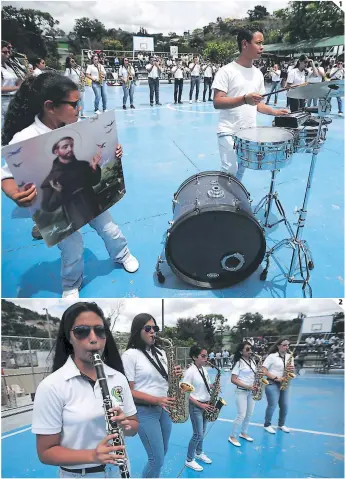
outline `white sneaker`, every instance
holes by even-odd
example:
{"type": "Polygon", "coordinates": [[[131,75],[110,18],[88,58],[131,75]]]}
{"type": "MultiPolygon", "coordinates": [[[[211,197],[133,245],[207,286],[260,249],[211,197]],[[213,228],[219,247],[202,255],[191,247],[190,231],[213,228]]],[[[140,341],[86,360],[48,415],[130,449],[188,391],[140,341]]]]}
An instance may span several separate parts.
{"type": "Polygon", "coordinates": [[[94,112],[96,115],[97,113],[97,115],[101,113],[100,110],[98,110],[94,112]]]}
{"type": "Polygon", "coordinates": [[[194,102],[191,100],[188,102],[191,104],[194,102]]]}
{"type": "Polygon", "coordinates": [[[132,255],[130,254],[126,260],[121,263],[126,271],[130,273],[133,273],[137,271],[139,267],[139,263],[137,259],[132,255]]]}
{"type": "Polygon", "coordinates": [[[197,103],[200,103],[202,101],[200,100],[196,100],[197,103]]]}
{"type": "Polygon", "coordinates": [[[278,428],[281,429],[283,432],[288,433],[290,432],[290,429],[285,426],[282,426],[278,428]]]}
{"type": "Polygon", "coordinates": [[[273,428],[272,426],[271,426],[264,427],[265,430],[271,434],[275,434],[276,432],[273,428]]]}
{"type": "Polygon", "coordinates": [[[73,289],[63,291],[62,298],[74,299],[78,299],[79,297],[79,289],[77,288],[73,289]]]}
{"type": "Polygon", "coordinates": [[[234,439],[230,436],[228,439],[229,442],[233,444],[233,445],[237,447],[241,447],[241,443],[236,439],[234,439]]]}
{"type": "Polygon", "coordinates": [[[246,435],[246,436],[241,433],[240,432],[239,437],[240,437],[248,441],[248,442],[252,442],[254,441],[253,438],[250,437],[246,435]]]}
{"type": "Polygon", "coordinates": [[[199,472],[203,471],[203,467],[200,465],[194,460],[190,461],[186,461],[184,465],[194,470],[199,472]]]}
{"type": "Polygon", "coordinates": [[[203,462],[207,464],[211,464],[212,462],[212,461],[206,454],[202,453],[200,454],[196,454],[195,458],[198,459],[203,462]]]}
{"type": "Polygon", "coordinates": [[[338,116],[342,116],[341,117],[344,115],[342,114],[344,113],[340,112],[339,111],[338,116]]]}
{"type": "Polygon", "coordinates": [[[104,112],[108,112],[108,109],[104,109],[103,112],[104,114],[104,112]]]}

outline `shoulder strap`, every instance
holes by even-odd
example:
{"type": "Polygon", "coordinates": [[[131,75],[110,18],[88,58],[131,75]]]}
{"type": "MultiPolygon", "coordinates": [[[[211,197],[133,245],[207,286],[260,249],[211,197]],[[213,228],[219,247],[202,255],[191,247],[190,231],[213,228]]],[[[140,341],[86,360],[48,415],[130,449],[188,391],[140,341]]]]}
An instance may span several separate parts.
{"type": "Polygon", "coordinates": [[[207,390],[210,395],[211,393],[211,391],[205,375],[202,368],[201,367],[201,371],[198,367],[197,369],[199,372],[203,380],[207,390]]]}
{"type": "Polygon", "coordinates": [[[158,356],[156,352],[154,350],[153,354],[156,360],[156,361],[148,354],[146,350],[141,352],[143,352],[143,353],[149,361],[167,382],[168,380],[168,375],[158,356]]]}

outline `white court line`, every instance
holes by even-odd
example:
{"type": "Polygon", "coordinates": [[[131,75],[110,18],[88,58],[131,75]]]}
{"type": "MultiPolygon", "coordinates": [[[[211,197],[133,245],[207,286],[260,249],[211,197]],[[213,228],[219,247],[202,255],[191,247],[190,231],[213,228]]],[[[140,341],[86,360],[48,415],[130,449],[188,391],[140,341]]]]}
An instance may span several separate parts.
{"type": "MultiPolygon", "coordinates": [[[[345,436],[340,434],[322,432],[309,430],[300,429],[292,428],[289,427],[290,431],[302,432],[307,433],[319,435],[323,435],[337,437],[344,438],[345,436]]],[[[235,420],[231,420],[222,418],[218,418],[218,421],[226,422],[230,422],[231,424],[235,420]]],[[[263,427],[264,425],[265,424],[255,423],[248,423],[252,426],[263,427]]],[[[276,429],[277,427],[275,426],[271,426],[276,429]]]]}
{"type": "MultiPolygon", "coordinates": [[[[167,108],[173,110],[177,111],[181,111],[189,113],[193,113],[210,114],[216,114],[219,112],[215,111],[207,111],[191,110],[183,110],[181,109],[186,107],[175,108],[170,102],[167,106],[167,108]]],[[[188,105],[185,106],[188,107],[188,105]]]]}
{"type": "Polygon", "coordinates": [[[31,426],[25,429],[20,430],[13,433],[8,434],[1,437],[1,439],[5,439],[5,438],[13,436],[27,431],[31,430],[31,426]]]}

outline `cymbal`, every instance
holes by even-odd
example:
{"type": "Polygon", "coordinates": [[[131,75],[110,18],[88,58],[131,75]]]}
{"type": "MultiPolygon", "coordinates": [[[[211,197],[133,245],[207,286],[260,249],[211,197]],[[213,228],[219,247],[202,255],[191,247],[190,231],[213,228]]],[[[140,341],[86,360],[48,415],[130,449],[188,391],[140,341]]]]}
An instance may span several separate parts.
{"type": "Polygon", "coordinates": [[[300,99],[305,99],[307,100],[315,98],[323,98],[327,96],[330,91],[330,96],[332,97],[344,95],[344,80],[332,80],[319,83],[310,83],[304,86],[297,87],[292,89],[287,92],[287,97],[291,98],[300,99]]]}

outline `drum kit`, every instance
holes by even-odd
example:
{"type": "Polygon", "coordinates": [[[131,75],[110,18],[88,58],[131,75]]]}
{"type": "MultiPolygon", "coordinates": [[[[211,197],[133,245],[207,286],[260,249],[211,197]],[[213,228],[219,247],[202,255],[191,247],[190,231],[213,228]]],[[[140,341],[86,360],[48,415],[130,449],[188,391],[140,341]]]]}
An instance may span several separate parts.
{"type": "Polygon", "coordinates": [[[163,283],[165,278],[161,270],[161,264],[167,262],[177,277],[194,286],[213,289],[231,286],[244,280],[254,272],[264,259],[265,266],[260,276],[261,281],[266,280],[271,258],[278,262],[276,255],[283,246],[293,250],[289,269],[283,271],[288,283],[301,283],[304,297],[312,297],[312,289],[309,283],[310,273],[314,266],[309,246],[303,238],[303,231],[306,225],[308,203],[318,154],[326,139],[328,125],[332,120],[326,116],[331,112],[331,97],[344,95],[344,81],[337,80],[301,86],[287,92],[287,97],[305,100],[319,98],[318,107],[305,109],[285,116],[276,117],[272,127],[258,127],[241,129],[232,135],[237,157],[243,166],[250,169],[271,171],[271,182],[268,194],[261,200],[252,212],[250,195],[241,183],[232,175],[217,171],[207,171],[196,174],[184,181],[173,197],[173,219],[164,239],[164,253],[158,257],[156,272],[159,283],[163,283]],[[276,176],[280,169],[289,165],[295,152],[306,152],[312,154],[307,183],[302,207],[295,212],[299,213],[295,231],[287,218],[276,189],[276,176]],[[271,228],[283,221],[289,235],[271,248],[266,250],[265,228],[271,228]],[[270,224],[270,215],[274,203],[281,218],[270,224]],[[264,208],[264,222],[256,218],[259,211],[264,208]]]}

